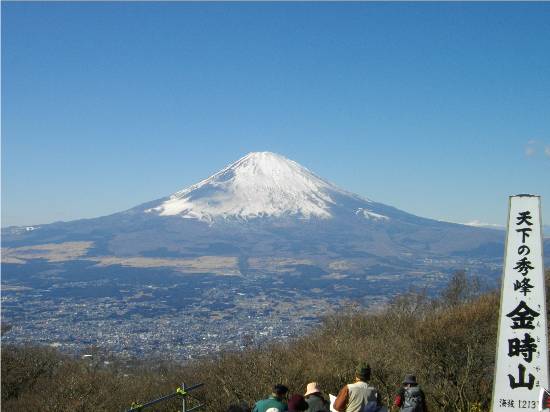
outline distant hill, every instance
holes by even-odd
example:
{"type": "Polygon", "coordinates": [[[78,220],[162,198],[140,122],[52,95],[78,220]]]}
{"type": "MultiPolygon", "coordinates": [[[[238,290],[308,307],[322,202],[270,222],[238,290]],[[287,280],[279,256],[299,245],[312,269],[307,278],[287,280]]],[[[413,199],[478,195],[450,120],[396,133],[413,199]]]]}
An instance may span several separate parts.
{"type": "MultiPolygon", "coordinates": [[[[506,230],[506,226],[504,225],[494,224],[484,223],[476,220],[471,222],[465,223],[465,225],[475,227],[487,228],[491,229],[500,230],[506,230]]],[[[542,227],[543,237],[546,239],[550,238],[550,226],[548,225],[543,225],[542,227]]]]}

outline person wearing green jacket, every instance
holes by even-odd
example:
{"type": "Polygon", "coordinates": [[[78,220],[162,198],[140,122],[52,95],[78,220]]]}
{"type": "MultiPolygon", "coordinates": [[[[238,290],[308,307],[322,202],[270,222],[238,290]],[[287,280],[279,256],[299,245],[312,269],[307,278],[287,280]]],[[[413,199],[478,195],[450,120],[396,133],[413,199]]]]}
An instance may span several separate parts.
{"type": "Polygon", "coordinates": [[[268,409],[274,408],[281,412],[287,411],[287,405],[285,402],[288,391],[287,387],[281,384],[276,384],[273,388],[272,394],[265,399],[259,400],[255,405],[252,412],[267,412],[268,409]]]}

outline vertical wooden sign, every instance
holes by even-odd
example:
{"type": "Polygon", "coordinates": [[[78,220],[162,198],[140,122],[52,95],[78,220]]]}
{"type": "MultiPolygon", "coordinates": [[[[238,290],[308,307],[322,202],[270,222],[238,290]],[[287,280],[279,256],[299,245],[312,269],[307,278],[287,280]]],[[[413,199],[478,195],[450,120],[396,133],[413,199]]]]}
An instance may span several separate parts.
{"type": "Polygon", "coordinates": [[[510,196],[509,212],[503,275],[502,279],[496,362],[492,403],[492,412],[529,411],[537,411],[540,387],[548,388],[549,377],[548,368],[547,315],[546,307],[541,224],[540,197],[531,195],[510,196]]]}

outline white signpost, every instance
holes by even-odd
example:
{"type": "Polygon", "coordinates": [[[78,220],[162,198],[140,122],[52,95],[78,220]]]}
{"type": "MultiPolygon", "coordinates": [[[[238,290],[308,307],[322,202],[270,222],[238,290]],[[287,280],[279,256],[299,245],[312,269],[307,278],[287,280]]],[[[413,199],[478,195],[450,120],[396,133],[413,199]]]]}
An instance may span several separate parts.
{"type": "Polygon", "coordinates": [[[529,195],[510,196],[509,213],[500,306],[495,375],[491,412],[532,411],[538,410],[538,400],[541,387],[548,388],[549,379],[548,364],[548,352],[546,308],[540,206],[540,197],[529,195]]]}

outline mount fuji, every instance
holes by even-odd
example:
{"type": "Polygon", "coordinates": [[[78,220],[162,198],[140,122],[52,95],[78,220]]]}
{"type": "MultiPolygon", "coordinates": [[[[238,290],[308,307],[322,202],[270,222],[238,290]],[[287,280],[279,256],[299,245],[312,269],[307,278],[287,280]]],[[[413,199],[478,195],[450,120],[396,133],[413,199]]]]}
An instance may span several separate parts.
{"type": "Polygon", "coordinates": [[[359,259],[363,268],[381,263],[406,267],[408,262],[437,258],[461,258],[498,257],[502,255],[503,234],[499,231],[443,222],[419,217],[346,191],[318,176],[299,164],[280,155],[268,152],[258,152],[248,154],[205,180],[164,198],[140,205],[126,211],[102,217],[34,226],[31,230],[20,226],[2,229],[3,246],[12,248],[69,242],[88,242],[89,247],[79,257],[103,256],[130,257],[194,258],[202,256],[231,256],[241,261],[240,270],[246,270],[248,258],[258,256],[301,259],[305,258],[323,266],[341,258],[359,259]]]}
{"type": "Polygon", "coordinates": [[[364,276],[413,273],[443,272],[468,268],[482,271],[488,268],[496,274],[502,258],[504,234],[500,231],[438,221],[416,216],[343,190],[295,162],[275,153],[257,152],[248,154],[205,180],[170,195],[109,216],[36,226],[32,228],[10,227],[2,230],[3,262],[26,262],[37,257],[57,261],[90,259],[104,265],[174,268],[184,273],[227,273],[245,276],[251,273],[304,273],[308,272],[339,276],[364,276]],[[59,250],[72,250],[63,255],[59,250]]]}
{"type": "Polygon", "coordinates": [[[91,241],[95,244],[87,253],[121,256],[179,256],[184,257],[201,255],[200,249],[207,253],[236,255],[310,253],[380,257],[416,255],[493,255],[501,245],[503,235],[499,232],[421,218],[348,192],[317,176],[301,165],[280,155],[268,152],[256,152],[245,156],[207,179],[171,195],[110,216],[38,226],[29,231],[15,226],[3,230],[3,246],[19,246],[43,243],[57,243],[69,241],[91,241]]]}

